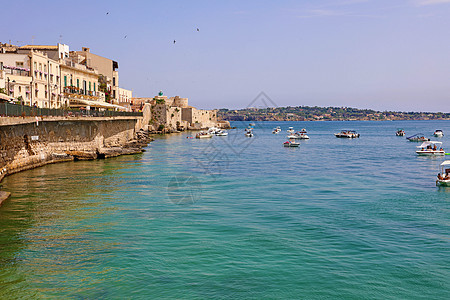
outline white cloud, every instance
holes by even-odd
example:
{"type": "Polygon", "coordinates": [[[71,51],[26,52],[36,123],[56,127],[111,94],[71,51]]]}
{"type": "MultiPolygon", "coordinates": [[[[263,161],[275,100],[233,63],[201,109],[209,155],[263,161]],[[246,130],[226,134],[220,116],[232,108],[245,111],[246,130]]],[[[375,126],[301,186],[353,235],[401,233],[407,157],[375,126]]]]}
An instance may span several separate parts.
{"type": "Polygon", "coordinates": [[[417,2],[417,5],[422,6],[432,5],[441,4],[450,3],[450,0],[420,0],[415,2],[417,2]]]}

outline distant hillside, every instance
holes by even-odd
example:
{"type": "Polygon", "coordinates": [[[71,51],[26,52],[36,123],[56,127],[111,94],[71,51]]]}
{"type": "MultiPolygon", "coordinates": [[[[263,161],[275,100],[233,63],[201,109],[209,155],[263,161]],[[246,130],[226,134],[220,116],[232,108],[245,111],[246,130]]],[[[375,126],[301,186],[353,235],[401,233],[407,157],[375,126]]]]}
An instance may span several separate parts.
{"type": "Polygon", "coordinates": [[[386,111],[382,112],[368,109],[360,109],[345,107],[319,107],[300,106],[296,107],[284,107],[257,109],[258,108],[249,108],[238,110],[219,109],[218,116],[224,120],[231,121],[336,121],[359,120],[450,120],[450,113],[408,112],[400,112],[386,111]]]}

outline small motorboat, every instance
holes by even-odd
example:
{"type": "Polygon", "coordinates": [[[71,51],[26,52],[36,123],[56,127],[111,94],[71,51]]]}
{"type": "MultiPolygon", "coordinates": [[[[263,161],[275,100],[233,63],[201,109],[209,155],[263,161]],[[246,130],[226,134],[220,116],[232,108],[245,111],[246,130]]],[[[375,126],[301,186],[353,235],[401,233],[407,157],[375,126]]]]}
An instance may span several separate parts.
{"type": "Polygon", "coordinates": [[[286,147],[299,147],[300,143],[299,143],[292,139],[289,140],[283,143],[283,146],[286,147]]]}
{"type": "Polygon", "coordinates": [[[222,129],[215,127],[211,127],[208,129],[208,133],[213,134],[215,134],[222,129]]]}
{"type": "Polygon", "coordinates": [[[307,129],[303,129],[300,131],[295,133],[294,135],[295,135],[297,139],[309,139],[309,136],[305,133],[307,133],[306,130],[307,129]]]}
{"type": "Polygon", "coordinates": [[[200,131],[202,132],[197,133],[195,137],[198,139],[208,138],[212,138],[212,134],[211,133],[200,131]]]}
{"type": "Polygon", "coordinates": [[[289,127],[287,131],[288,133],[293,134],[295,132],[293,128],[294,127],[289,127]]]}
{"type": "Polygon", "coordinates": [[[436,137],[443,137],[444,135],[442,130],[436,130],[433,135],[436,137]]]}
{"type": "Polygon", "coordinates": [[[359,138],[360,136],[360,134],[353,130],[343,130],[339,133],[335,133],[335,136],[338,138],[359,138]]]}
{"type": "Polygon", "coordinates": [[[417,148],[421,148],[421,150],[417,150],[416,153],[421,156],[440,156],[445,155],[445,150],[441,147],[442,143],[443,142],[435,141],[425,141],[419,146],[417,146],[417,148]],[[439,150],[438,148],[439,145],[439,150]]]}
{"type": "Polygon", "coordinates": [[[405,131],[402,129],[397,129],[396,134],[396,136],[404,136],[405,135],[405,131]]]}
{"type": "Polygon", "coordinates": [[[253,128],[246,128],[245,131],[246,131],[245,134],[246,137],[252,137],[254,136],[253,132],[253,128]]]}
{"type": "Polygon", "coordinates": [[[417,133],[419,134],[416,134],[412,136],[405,138],[409,141],[414,142],[421,142],[430,141],[430,139],[423,137],[425,136],[421,133],[417,133]]]}
{"type": "Polygon", "coordinates": [[[280,126],[277,126],[277,127],[273,129],[272,133],[275,134],[277,134],[282,131],[281,130],[280,126]]]}
{"type": "Polygon", "coordinates": [[[216,131],[215,135],[218,136],[227,136],[228,134],[229,133],[225,130],[220,130],[216,131]]]}
{"type": "Polygon", "coordinates": [[[450,160],[447,160],[440,164],[441,171],[442,172],[438,173],[436,183],[437,186],[450,186],[450,160]]]}

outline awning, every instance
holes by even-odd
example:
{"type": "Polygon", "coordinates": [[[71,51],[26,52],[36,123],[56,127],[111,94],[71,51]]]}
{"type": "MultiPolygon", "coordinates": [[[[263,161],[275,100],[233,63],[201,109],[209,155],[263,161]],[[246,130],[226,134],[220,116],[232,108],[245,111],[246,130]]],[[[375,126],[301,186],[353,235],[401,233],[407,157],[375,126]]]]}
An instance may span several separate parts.
{"type": "Polygon", "coordinates": [[[443,166],[450,165],[450,160],[447,160],[445,161],[440,165],[443,166]]]}
{"type": "Polygon", "coordinates": [[[86,105],[92,107],[103,108],[116,109],[124,109],[124,107],[123,107],[105,102],[95,101],[88,100],[75,98],[70,98],[68,99],[72,102],[75,102],[86,105]]]}
{"type": "Polygon", "coordinates": [[[8,101],[14,100],[14,98],[2,93],[0,93],[0,99],[8,101]]]}
{"type": "Polygon", "coordinates": [[[426,148],[428,146],[436,144],[442,144],[442,142],[436,141],[427,141],[423,142],[420,146],[415,146],[418,148],[426,148]]]}

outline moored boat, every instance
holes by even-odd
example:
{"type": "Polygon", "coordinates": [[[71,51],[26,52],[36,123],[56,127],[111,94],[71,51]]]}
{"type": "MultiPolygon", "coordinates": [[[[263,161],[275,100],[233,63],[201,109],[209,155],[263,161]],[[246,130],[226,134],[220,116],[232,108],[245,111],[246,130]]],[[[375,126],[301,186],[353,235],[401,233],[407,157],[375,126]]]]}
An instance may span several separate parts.
{"type": "Polygon", "coordinates": [[[437,186],[450,186],[450,160],[447,160],[440,164],[441,173],[438,173],[436,183],[437,186]]]}
{"type": "Polygon", "coordinates": [[[441,156],[445,155],[445,150],[441,147],[442,143],[443,142],[435,141],[425,141],[419,146],[417,146],[417,148],[421,148],[421,150],[417,150],[416,153],[421,156],[441,156]],[[439,150],[438,148],[439,145],[439,150]]]}
{"type": "Polygon", "coordinates": [[[430,141],[430,139],[423,137],[425,136],[421,133],[417,133],[419,134],[416,134],[412,136],[405,138],[409,141],[414,142],[421,142],[430,141]]]}
{"type": "Polygon", "coordinates": [[[208,138],[212,138],[212,134],[211,133],[200,131],[202,132],[197,133],[195,137],[199,139],[208,138]]]}
{"type": "Polygon", "coordinates": [[[229,133],[225,130],[218,130],[220,131],[216,131],[215,135],[218,136],[227,136],[228,134],[229,133]]]}
{"type": "Polygon", "coordinates": [[[246,128],[245,131],[246,131],[245,134],[246,137],[252,137],[254,136],[253,132],[253,128],[246,128]]]}
{"type": "Polygon", "coordinates": [[[353,130],[343,130],[339,133],[335,133],[335,136],[338,138],[359,138],[360,136],[360,134],[353,130]]]}
{"type": "Polygon", "coordinates": [[[294,127],[289,127],[287,131],[288,133],[293,134],[295,132],[293,128],[294,127]]]}
{"type": "Polygon", "coordinates": [[[289,140],[283,143],[283,146],[286,147],[299,147],[300,143],[299,143],[292,139],[289,140]]]}
{"type": "Polygon", "coordinates": [[[281,130],[280,126],[277,126],[277,127],[273,129],[272,133],[275,134],[277,134],[282,131],[281,130]]]}
{"type": "Polygon", "coordinates": [[[396,135],[397,136],[404,136],[405,135],[405,131],[403,129],[399,128],[398,130],[397,128],[396,135]]]}
{"type": "Polygon", "coordinates": [[[436,137],[443,137],[444,135],[442,130],[436,130],[433,135],[436,137]]]}

